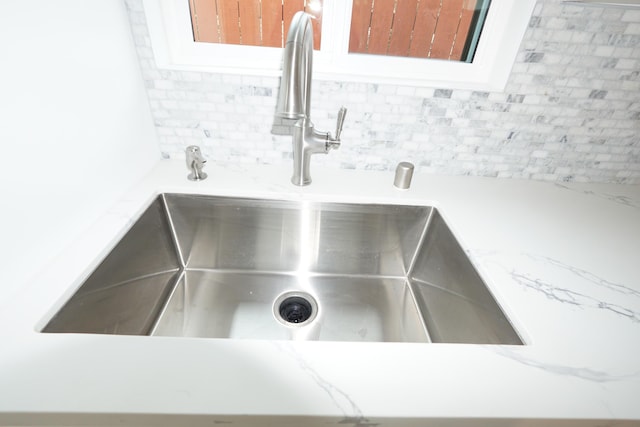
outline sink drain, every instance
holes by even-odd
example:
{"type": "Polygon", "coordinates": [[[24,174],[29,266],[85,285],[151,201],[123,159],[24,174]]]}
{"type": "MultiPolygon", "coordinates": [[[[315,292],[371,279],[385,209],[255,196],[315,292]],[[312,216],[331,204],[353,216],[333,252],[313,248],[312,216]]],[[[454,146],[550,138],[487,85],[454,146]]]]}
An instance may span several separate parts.
{"type": "Polygon", "coordinates": [[[288,292],[279,296],[274,303],[274,316],[282,323],[289,326],[302,326],[311,322],[316,316],[318,309],[317,303],[311,295],[300,292],[288,292]]]}
{"type": "Polygon", "coordinates": [[[312,307],[308,300],[301,297],[289,297],[280,304],[279,313],[282,319],[290,323],[301,323],[309,319],[312,314],[312,307]]]}

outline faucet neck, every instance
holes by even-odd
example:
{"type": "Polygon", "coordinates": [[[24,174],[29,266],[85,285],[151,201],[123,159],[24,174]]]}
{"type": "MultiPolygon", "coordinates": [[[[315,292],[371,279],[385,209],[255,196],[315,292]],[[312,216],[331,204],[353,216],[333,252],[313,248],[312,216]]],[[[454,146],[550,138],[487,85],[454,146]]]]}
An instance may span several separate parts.
{"type": "Polygon", "coordinates": [[[276,112],[281,117],[293,119],[310,118],[310,108],[313,52],[313,32],[310,15],[303,12],[297,12],[294,16],[288,34],[283,57],[283,72],[276,112]]]}

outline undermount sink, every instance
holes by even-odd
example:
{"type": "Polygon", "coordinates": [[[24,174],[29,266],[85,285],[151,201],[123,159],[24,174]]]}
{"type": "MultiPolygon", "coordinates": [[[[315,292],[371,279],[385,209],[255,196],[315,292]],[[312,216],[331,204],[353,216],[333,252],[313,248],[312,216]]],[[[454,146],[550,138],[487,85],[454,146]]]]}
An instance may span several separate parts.
{"type": "Polygon", "coordinates": [[[423,206],[299,202],[172,194],[163,194],[158,197],[43,329],[46,333],[85,333],[187,337],[359,341],[477,343],[488,344],[523,344],[436,208],[423,206]]]}

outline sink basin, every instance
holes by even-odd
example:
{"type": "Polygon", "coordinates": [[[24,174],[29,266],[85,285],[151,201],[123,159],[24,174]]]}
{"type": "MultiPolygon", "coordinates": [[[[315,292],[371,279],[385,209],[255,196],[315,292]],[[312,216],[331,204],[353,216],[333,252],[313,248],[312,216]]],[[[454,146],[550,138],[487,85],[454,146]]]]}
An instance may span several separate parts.
{"type": "Polygon", "coordinates": [[[327,340],[334,341],[435,342],[497,344],[522,344],[521,340],[442,218],[437,209],[426,206],[299,202],[172,194],[162,194],[156,199],[42,330],[47,333],[83,333],[220,338],[327,340]]]}

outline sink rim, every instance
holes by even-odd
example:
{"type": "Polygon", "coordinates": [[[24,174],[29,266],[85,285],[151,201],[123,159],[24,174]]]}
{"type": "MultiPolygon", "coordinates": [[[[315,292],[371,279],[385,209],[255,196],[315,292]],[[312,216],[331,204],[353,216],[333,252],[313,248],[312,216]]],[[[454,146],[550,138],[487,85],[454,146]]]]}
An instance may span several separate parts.
{"type": "MultiPolygon", "coordinates": [[[[408,281],[408,286],[415,298],[415,292],[411,283],[413,279],[409,277],[414,266],[415,260],[422,248],[424,235],[429,231],[431,219],[435,213],[444,221],[445,226],[452,234],[454,242],[459,245],[458,240],[442,216],[441,209],[436,204],[416,203],[402,203],[356,202],[313,200],[292,200],[284,198],[262,198],[209,195],[205,194],[173,193],[159,193],[155,200],[163,200],[166,208],[167,197],[183,197],[199,199],[213,199],[222,200],[235,205],[239,202],[262,205],[266,203],[273,203],[288,207],[299,213],[302,206],[310,207],[320,211],[327,207],[334,209],[345,209],[350,212],[354,207],[368,211],[373,209],[404,208],[415,208],[426,211],[428,218],[425,223],[422,234],[418,241],[407,272],[402,278],[408,281]]],[[[520,340],[520,344],[525,344],[519,333],[515,330],[513,323],[509,321],[502,307],[496,299],[487,281],[478,273],[480,282],[491,296],[502,314],[511,328],[520,340]]],[[[465,259],[477,273],[476,268],[468,254],[463,254],[465,259]]],[[[140,218],[137,219],[125,233],[125,235],[133,228],[140,218]]],[[[75,291],[78,292],[84,285],[86,278],[75,291]]],[[[115,250],[120,241],[116,241],[111,251],[115,250]]],[[[59,310],[54,313],[53,318],[64,308],[64,304],[59,310]]],[[[420,318],[424,320],[425,316],[420,312],[420,318]]],[[[391,276],[400,278],[395,274],[391,276]]],[[[183,266],[185,270],[189,267],[183,266]]],[[[169,221],[172,221],[169,214],[169,221]]],[[[423,310],[418,306],[419,311],[423,310]]],[[[48,322],[43,331],[49,324],[48,322]]],[[[154,325],[151,330],[155,329],[154,325]]]]}

